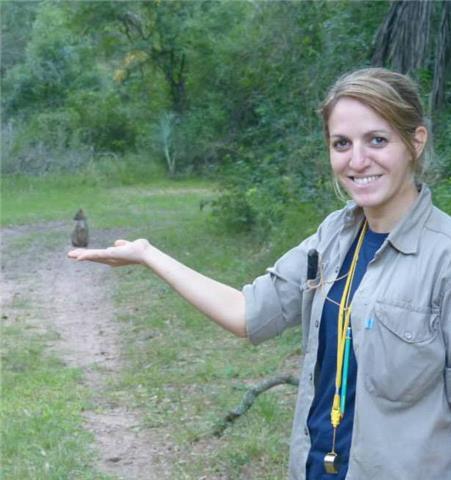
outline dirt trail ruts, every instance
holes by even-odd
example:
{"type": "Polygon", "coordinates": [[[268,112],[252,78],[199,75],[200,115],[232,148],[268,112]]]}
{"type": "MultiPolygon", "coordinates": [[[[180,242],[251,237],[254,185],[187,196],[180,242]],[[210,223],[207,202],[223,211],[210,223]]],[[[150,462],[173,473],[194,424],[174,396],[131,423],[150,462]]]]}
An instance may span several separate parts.
{"type": "MultiPolygon", "coordinates": [[[[140,413],[129,406],[125,394],[113,402],[104,393],[109,379],[114,378],[121,370],[124,360],[121,356],[121,326],[115,321],[112,300],[114,288],[114,277],[109,267],[93,264],[77,263],[66,258],[66,253],[71,247],[69,241],[71,224],[53,222],[42,225],[31,225],[1,229],[2,247],[2,310],[7,318],[9,309],[18,296],[33,302],[33,310],[41,313],[30,320],[35,328],[51,329],[57,332],[59,339],[48,347],[69,366],[83,368],[86,383],[92,391],[95,409],[84,412],[86,428],[94,434],[98,453],[97,469],[123,480],[162,480],[171,478],[170,457],[171,446],[157,432],[143,428],[140,413]],[[15,251],[15,245],[21,245],[20,254],[15,251]]],[[[92,237],[90,246],[106,246],[113,240],[114,232],[96,232],[92,237]]]]}

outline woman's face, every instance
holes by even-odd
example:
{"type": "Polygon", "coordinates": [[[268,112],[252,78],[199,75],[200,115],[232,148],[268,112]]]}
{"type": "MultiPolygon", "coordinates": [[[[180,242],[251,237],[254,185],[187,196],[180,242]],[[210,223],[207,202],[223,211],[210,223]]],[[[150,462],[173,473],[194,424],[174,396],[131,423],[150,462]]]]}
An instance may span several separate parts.
{"type": "Polygon", "coordinates": [[[416,193],[413,175],[413,161],[409,152],[398,133],[380,116],[372,109],[359,101],[349,97],[343,97],[337,102],[330,115],[328,124],[330,136],[329,145],[331,164],[334,174],[356,203],[364,208],[367,214],[371,212],[379,217],[388,214],[393,216],[393,212],[404,212],[410,205],[416,193]]]}

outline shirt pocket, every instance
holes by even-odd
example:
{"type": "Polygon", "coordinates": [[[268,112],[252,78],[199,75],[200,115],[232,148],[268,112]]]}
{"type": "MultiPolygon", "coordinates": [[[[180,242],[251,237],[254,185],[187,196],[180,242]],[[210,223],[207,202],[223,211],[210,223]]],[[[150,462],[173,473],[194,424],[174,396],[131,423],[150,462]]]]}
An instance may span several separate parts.
{"type": "Polygon", "coordinates": [[[402,305],[377,302],[374,311],[374,328],[368,331],[366,338],[367,346],[365,384],[368,391],[377,396],[395,402],[410,404],[420,398],[436,384],[443,381],[443,374],[445,363],[445,350],[443,340],[438,329],[439,319],[438,314],[426,309],[416,309],[403,304],[402,305]]]}

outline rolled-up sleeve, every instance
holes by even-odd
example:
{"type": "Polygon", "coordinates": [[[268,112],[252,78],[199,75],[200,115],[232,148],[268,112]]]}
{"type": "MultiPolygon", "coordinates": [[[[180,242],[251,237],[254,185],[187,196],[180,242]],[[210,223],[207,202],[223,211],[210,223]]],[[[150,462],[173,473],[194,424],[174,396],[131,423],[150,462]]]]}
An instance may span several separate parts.
{"type": "Polygon", "coordinates": [[[278,260],[273,267],[268,269],[266,274],[259,277],[252,283],[243,287],[243,292],[245,299],[245,315],[247,334],[250,341],[255,344],[259,344],[265,340],[281,334],[286,328],[301,324],[302,320],[301,316],[302,308],[303,292],[306,286],[307,266],[307,254],[310,249],[317,249],[320,253],[324,246],[323,242],[330,242],[333,237],[337,235],[337,227],[342,224],[340,217],[345,210],[331,213],[322,223],[314,234],[307,238],[299,245],[289,251],[278,260]]]}
{"type": "Polygon", "coordinates": [[[266,274],[259,277],[252,283],[243,287],[243,293],[245,297],[246,315],[246,327],[249,340],[254,344],[258,344],[283,332],[287,328],[301,323],[302,285],[305,280],[307,255],[304,241],[300,246],[293,249],[283,256],[273,267],[268,269],[266,274]]]}

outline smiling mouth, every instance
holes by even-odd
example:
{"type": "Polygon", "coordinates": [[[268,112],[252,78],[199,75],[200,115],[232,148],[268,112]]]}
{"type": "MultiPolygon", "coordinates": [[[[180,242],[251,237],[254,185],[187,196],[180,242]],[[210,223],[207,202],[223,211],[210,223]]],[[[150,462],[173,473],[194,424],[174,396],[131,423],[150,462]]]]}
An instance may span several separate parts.
{"type": "Polygon", "coordinates": [[[360,185],[366,185],[374,182],[379,179],[382,175],[372,175],[374,176],[356,177],[352,177],[354,176],[349,177],[355,184],[360,185]]]}

